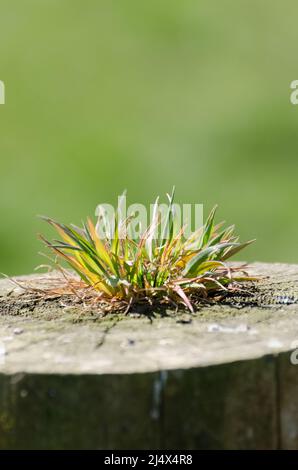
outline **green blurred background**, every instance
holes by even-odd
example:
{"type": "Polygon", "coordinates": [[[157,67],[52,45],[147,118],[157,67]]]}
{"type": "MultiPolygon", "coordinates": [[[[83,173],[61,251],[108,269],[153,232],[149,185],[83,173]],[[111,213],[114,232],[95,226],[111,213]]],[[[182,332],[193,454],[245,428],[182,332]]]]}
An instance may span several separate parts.
{"type": "Polygon", "coordinates": [[[298,107],[290,104],[290,82],[298,78],[297,3],[292,0],[274,2],[267,0],[222,0],[218,2],[185,0],[116,1],[86,0],[0,0],[0,78],[6,84],[6,104],[0,107],[0,147],[1,163],[0,186],[0,271],[10,274],[28,273],[44,260],[37,254],[42,246],[36,237],[37,232],[49,233],[48,229],[35,215],[42,213],[66,222],[78,223],[88,214],[93,215],[96,205],[101,202],[114,203],[118,194],[127,187],[130,202],[148,203],[176,185],[176,201],[205,203],[206,213],[215,202],[221,206],[217,217],[236,224],[242,239],[257,238],[257,243],[244,254],[247,260],[298,262],[297,244],[298,224],[296,219],[298,154],[298,107]]]}

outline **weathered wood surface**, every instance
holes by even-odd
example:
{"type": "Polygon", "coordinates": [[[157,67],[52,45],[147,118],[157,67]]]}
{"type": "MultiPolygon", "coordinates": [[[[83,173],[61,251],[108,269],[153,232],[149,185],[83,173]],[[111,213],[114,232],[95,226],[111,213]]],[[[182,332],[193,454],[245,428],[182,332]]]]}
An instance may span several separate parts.
{"type": "Polygon", "coordinates": [[[298,448],[298,367],[290,362],[290,353],[298,342],[298,265],[272,265],[255,263],[249,272],[270,277],[261,281],[251,294],[225,299],[223,303],[203,307],[195,314],[167,312],[168,316],[147,317],[139,314],[124,316],[112,315],[100,320],[96,313],[61,305],[58,300],[45,302],[28,301],[6,280],[0,281],[0,448],[32,448],[36,449],[95,448],[117,449],[138,448],[198,449],[221,448],[298,448]]]}

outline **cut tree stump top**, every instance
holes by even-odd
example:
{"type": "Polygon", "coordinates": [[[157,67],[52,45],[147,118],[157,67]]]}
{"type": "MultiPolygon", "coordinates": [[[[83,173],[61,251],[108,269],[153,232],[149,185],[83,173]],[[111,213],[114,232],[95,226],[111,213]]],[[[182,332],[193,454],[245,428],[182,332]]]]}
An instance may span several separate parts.
{"type": "MultiPolygon", "coordinates": [[[[298,265],[253,263],[249,269],[250,274],[264,276],[249,294],[239,294],[235,297],[227,298],[221,303],[203,306],[193,315],[186,312],[175,313],[169,310],[166,316],[155,315],[150,317],[137,313],[126,315],[111,314],[101,319],[95,312],[89,312],[79,308],[60,305],[59,300],[38,302],[31,301],[21,295],[22,290],[6,279],[0,281],[0,373],[11,374],[21,372],[32,373],[105,374],[145,372],[200,367],[256,358],[293,349],[293,342],[298,340],[298,265]]],[[[27,276],[31,283],[41,276],[27,276]]]]}
{"type": "MultiPolygon", "coordinates": [[[[298,377],[297,358],[296,352],[290,352],[298,345],[298,265],[254,263],[249,273],[266,277],[247,292],[227,297],[220,303],[202,306],[195,314],[168,311],[166,317],[159,314],[150,317],[136,313],[128,316],[112,314],[100,319],[97,312],[89,312],[79,307],[73,308],[57,299],[39,301],[27,295],[6,280],[0,281],[0,449],[241,449],[298,449],[298,377]]],[[[39,284],[37,276],[28,276],[28,281],[39,284]]]]}

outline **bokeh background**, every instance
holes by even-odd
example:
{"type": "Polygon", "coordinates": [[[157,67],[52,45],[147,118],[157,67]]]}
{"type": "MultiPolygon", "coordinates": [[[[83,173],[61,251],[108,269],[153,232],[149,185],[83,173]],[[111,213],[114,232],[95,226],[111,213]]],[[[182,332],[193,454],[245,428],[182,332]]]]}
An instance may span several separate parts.
{"type": "Polygon", "coordinates": [[[93,215],[96,205],[101,202],[114,203],[119,193],[127,187],[130,202],[148,203],[176,185],[176,202],[203,202],[207,212],[216,202],[221,206],[217,217],[236,224],[242,239],[258,238],[245,254],[247,260],[298,262],[297,180],[298,160],[298,107],[290,103],[290,82],[298,78],[297,3],[293,0],[274,2],[267,0],[222,0],[218,2],[186,0],[128,0],[124,1],[80,0],[0,0],[0,78],[6,84],[6,104],[0,107],[0,271],[9,274],[27,273],[44,260],[38,255],[41,245],[36,236],[39,231],[49,235],[49,230],[35,215],[45,214],[66,222],[78,223],[88,214],[93,215]]]}

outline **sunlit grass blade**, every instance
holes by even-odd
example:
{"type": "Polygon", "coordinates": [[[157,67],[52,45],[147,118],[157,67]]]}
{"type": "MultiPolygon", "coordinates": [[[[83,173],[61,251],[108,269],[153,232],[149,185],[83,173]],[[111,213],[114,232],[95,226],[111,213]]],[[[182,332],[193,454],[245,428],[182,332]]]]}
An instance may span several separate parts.
{"type": "Polygon", "coordinates": [[[221,258],[222,261],[224,261],[233,256],[243,249],[251,244],[257,240],[254,239],[243,243],[241,243],[233,247],[228,248],[225,252],[223,256],[221,258]]]}
{"type": "Polygon", "coordinates": [[[204,227],[202,245],[202,247],[204,247],[208,244],[210,237],[211,236],[214,224],[214,219],[217,208],[217,206],[215,206],[212,210],[208,217],[208,218],[204,227]]]}

